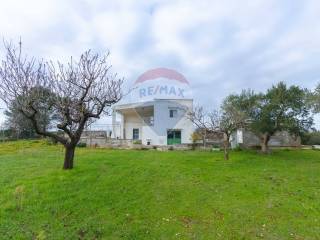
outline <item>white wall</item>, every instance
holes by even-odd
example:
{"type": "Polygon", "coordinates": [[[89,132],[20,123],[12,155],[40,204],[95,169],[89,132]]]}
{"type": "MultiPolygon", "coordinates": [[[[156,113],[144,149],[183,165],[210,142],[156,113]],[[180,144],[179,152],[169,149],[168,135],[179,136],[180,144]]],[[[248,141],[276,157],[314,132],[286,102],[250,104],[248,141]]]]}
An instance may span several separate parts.
{"type": "Polygon", "coordinates": [[[135,128],[139,129],[139,138],[141,141],[142,131],[143,122],[142,120],[137,113],[133,112],[132,113],[128,113],[124,115],[124,123],[125,135],[125,139],[132,139],[133,137],[133,129],[135,128]]]}
{"type": "Polygon", "coordinates": [[[112,138],[119,139],[117,138],[122,139],[123,137],[123,115],[114,111],[113,110],[112,117],[112,138]]]}
{"type": "MultiPolygon", "coordinates": [[[[160,145],[161,141],[160,138],[153,129],[152,127],[146,125],[142,127],[142,144],[147,145],[148,139],[151,139],[150,144],[153,145],[160,145]]],[[[163,145],[166,143],[162,144],[163,145]]]]}
{"type": "Polygon", "coordinates": [[[154,114],[154,130],[158,137],[156,143],[158,145],[167,145],[167,130],[174,129],[181,130],[181,143],[192,143],[191,136],[193,132],[193,125],[191,121],[187,119],[187,115],[188,110],[192,109],[193,104],[192,100],[159,100],[155,101],[154,114]],[[175,118],[169,118],[169,109],[178,109],[178,116],[175,118]]]}

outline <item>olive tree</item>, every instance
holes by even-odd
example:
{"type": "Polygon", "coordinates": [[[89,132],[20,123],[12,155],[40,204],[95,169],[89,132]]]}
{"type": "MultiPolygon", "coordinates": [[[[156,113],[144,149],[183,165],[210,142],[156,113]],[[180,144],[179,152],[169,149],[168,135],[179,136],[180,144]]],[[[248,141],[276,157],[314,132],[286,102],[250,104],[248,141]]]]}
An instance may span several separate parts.
{"type": "Polygon", "coordinates": [[[21,113],[19,101],[20,102],[24,100],[20,98],[28,97],[33,94],[41,95],[42,97],[37,100],[38,104],[37,108],[39,113],[38,116],[38,123],[40,127],[47,130],[52,127],[51,123],[55,120],[55,115],[53,110],[46,104],[50,104],[48,100],[51,98],[51,93],[48,89],[44,89],[40,87],[38,88],[31,89],[27,96],[22,95],[18,97],[8,104],[7,109],[4,113],[6,116],[6,120],[5,124],[7,128],[11,130],[12,134],[16,135],[17,138],[33,138],[37,136],[37,135],[33,127],[32,123],[25,115],[21,113]],[[44,91],[40,94],[38,93],[44,91]]]}
{"type": "Polygon", "coordinates": [[[315,113],[320,113],[320,84],[318,84],[318,85],[314,91],[310,92],[309,97],[309,103],[311,104],[311,108],[313,109],[315,113]]]}
{"type": "Polygon", "coordinates": [[[246,113],[249,129],[259,136],[261,141],[261,149],[264,153],[268,152],[268,144],[271,136],[280,131],[287,131],[296,136],[307,130],[312,126],[313,122],[312,116],[310,114],[310,108],[308,103],[307,105],[307,90],[296,86],[292,86],[288,87],[285,83],[281,82],[268,89],[266,93],[261,93],[257,94],[252,91],[242,91],[242,93],[238,95],[232,95],[228,96],[228,101],[241,112],[246,113]]]}
{"type": "Polygon", "coordinates": [[[83,53],[76,62],[72,57],[67,64],[50,61],[46,62],[42,60],[38,61],[34,58],[30,58],[22,55],[21,48],[21,42],[18,47],[11,44],[5,43],[5,50],[6,54],[0,66],[0,97],[8,106],[15,100],[15,108],[19,110],[31,123],[36,133],[40,135],[52,138],[65,146],[65,153],[63,169],[72,169],[74,164],[74,155],[76,146],[86,125],[91,123],[107,111],[109,107],[120,100],[122,96],[122,86],[123,80],[118,78],[117,75],[110,72],[110,66],[107,61],[109,53],[105,55],[93,54],[90,50],[83,53]],[[56,116],[54,122],[55,128],[60,131],[50,131],[41,125],[42,113],[49,112],[56,116]],[[47,91],[39,91],[39,89],[46,89],[47,91]],[[49,90],[50,94],[43,94],[48,92],[49,90]]]}

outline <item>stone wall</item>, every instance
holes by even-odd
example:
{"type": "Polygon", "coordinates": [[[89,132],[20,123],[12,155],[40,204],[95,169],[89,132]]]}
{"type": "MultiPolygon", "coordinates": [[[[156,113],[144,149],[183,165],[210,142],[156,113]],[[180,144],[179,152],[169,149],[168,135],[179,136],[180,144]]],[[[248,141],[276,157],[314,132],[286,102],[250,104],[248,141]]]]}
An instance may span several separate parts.
{"type": "Polygon", "coordinates": [[[97,147],[116,148],[129,148],[133,146],[131,145],[134,145],[132,140],[117,139],[113,139],[105,137],[90,137],[82,136],[80,140],[81,143],[85,143],[88,146],[93,147],[97,147]]]}
{"type": "MultiPolygon", "coordinates": [[[[293,136],[287,132],[285,131],[281,131],[283,132],[278,132],[271,137],[268,145],[271,147],[300,147],[301,145],[301,139],[302,138],[293,136]]],[[[257,136],[253,133],[249,131],[243,131],[243,141],[242,146],[250,148],[255,147],[259,147],[260,145],[260,140],[258,136],[257,136]]]]}
{"type": "Polygon", "coordinates": [[[107,148],[128,149],[135,149],[139,150],[146,149],[153,149],[161,151],[178,150],[191,150],[192,148],[192,144],[186,144],[159,146],[136,144],[133,140],[115,139],[108,138],[104,137],[90,137],[83,136],[80,140],[81,143],[85,143],[88,147],[96,147],[107,148]]]}

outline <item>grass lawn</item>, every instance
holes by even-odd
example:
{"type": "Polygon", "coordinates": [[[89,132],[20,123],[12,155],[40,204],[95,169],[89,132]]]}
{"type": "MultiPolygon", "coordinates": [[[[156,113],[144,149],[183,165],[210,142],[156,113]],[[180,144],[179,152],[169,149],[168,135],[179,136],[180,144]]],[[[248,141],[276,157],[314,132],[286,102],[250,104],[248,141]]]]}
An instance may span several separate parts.
{"type": "Polygon", "coordinates": [[[320,151],[307,150],[276,151],[266,157],[253,152],[232,152],[230,161],[224,161],[221,152],[199,152],[195,151],[175,152],[115,150],[78,148],[76,154],[75,169],[70,171],[62,171],[63,149],[59,146],[51,146],[39,141],[0,143],[0,239],[196,239],[320,239],[320,151]]]}

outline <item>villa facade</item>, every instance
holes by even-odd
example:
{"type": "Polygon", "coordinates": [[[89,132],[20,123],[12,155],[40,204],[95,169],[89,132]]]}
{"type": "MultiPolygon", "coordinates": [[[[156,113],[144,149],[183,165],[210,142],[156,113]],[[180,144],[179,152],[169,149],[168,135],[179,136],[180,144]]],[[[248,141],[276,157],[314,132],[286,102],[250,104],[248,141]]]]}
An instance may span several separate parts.
{"type": "Polygon", "coordinates": [[[194,128],[192,123],[187,116],[188,112],[192,110],[193,106],[193,99],[154,99],[154,100],[141,103],[118,104],[113,107],[113,111],[112,122],[115,127],[112,132],[112,138],[119,139],[130,140],[140,142],[144,145],[156,145],[161,146],[165,145],[188,144],[192,142],[191,138],[194,128]]]}

